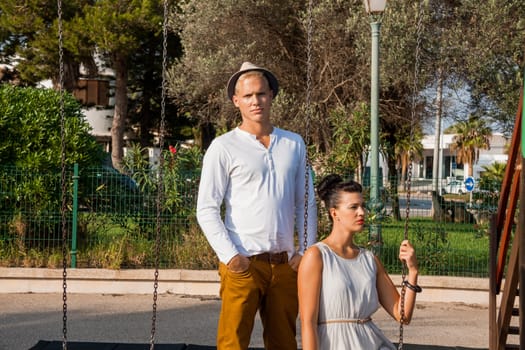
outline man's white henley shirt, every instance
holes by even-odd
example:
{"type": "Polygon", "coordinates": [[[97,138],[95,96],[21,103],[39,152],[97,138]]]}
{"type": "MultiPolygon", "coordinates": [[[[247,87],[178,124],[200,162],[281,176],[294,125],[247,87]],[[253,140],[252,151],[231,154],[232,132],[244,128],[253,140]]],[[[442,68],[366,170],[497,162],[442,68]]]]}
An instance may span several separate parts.
{"type": "MultiPolygon", "coordinates": [[[[304,141],[299,134],[273,127],[268,148],[258,141],[255,136],[238,128],[232,130],[214,139],[208,149],[204,157],[197,203],[197,219],[210,244],[221,262],[228,263],[231,258],[238,254],[249,256],[265,252],[276,252],[287,251],[290,258],[296,250],[294,242],[294,231],[298,231],[299,253],[304,252],[304,220],[306,153],[304,141]],[[221,207],[224,202],[224,221],[221,214],[221,207]]],[[[317,211],[311,175],[309,179],[308,212],[308,246],[316,242],[317,220],[317,211]]]]}

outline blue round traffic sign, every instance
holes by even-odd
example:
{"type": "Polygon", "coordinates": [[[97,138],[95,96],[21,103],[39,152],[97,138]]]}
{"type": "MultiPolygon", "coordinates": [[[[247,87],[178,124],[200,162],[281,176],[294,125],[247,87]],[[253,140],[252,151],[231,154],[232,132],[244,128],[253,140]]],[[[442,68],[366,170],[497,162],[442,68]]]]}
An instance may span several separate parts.
{"type": "Polygon", "coordinates": [[[474,189],[475,183],[474,177],[470,176],[466,178],[464,182],[466,190],[469,192],[470,192],[474,189]]]}

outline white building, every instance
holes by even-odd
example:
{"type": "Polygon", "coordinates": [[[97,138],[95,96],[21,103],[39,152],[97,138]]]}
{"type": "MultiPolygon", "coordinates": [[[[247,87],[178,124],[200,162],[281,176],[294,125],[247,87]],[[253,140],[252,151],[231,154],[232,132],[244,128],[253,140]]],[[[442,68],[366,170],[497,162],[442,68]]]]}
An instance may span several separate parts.
{"type": "MultiPolygon", "coordinates": [[[[476,164],[458,164],[455,152],[451,151],[451,145],[453,142],[454,134],[446,134],[442,135],[439,151],[439,170],[438,179],[456,178],[462,180],[467,176],[469,168],[473,166],[473,178],[479,178],[484,166],[487,166],[497,162],[506,163],[508,158],[507,151],[509,140],[499,133],[494,133],[490,139],[490,149],[486,150],[482,149],[479,150],[479,158],[476,164]]],[[[422,141],[423,149],[423,158],[413,164],[413,177],[421,179],[433,179],[433,164],[435,141],[435,135],[425,135],[422,141]]]]}
{"type": "MultiPolygon", "coordinates": [[[[440,159],[438,178],[444,184],[452,179],[463,180],[467,177],[468,171],[472,164],[458,164],[456,154],[450,147],[453,141],[454,134],[443,134],[438,154],[440,159]]],[[[483,166],[487,166],[496,163],[506,163],[508,158],[507,150],[510,140],[500,133],[494,133],[490,139],[490,149],[486,150],[480,149],[478,162],[473,165],[473,175],[474,179],[480,178],[483,171],[483,166]]],[[[423,150],[421,159],[416,159],[412,164],[412,180],[433,180],[433,164],[435,141],[435,135],[425,135],[422,141],[423,150]]],[[[386,162],[380,153],[380,164],[379,174],[385,186],[390,176],[386,162]]],[[[369,164],[365,170],[365,179],[369,170],[369,164]]]]}

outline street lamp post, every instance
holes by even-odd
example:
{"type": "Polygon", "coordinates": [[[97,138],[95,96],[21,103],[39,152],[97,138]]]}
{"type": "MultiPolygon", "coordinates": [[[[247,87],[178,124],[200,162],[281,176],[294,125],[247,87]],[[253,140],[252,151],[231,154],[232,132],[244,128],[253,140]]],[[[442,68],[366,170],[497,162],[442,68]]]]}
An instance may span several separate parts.
{"type": "Polygon", "coordinates": [[[383,12],[386,6],[386,0],[364,0],[365,9],[368,14],[370,19],[372,44],[371,51],[371,102],[370,111],[371,115],[370,136],[371,151],[370,160],[370,197],[369,208],[371,221],[370,223],[370,241],[374,244],[381,245],[381,224],[379,216],[381,210],[383,206],[381,202],[379,188],[379,112],[379,42],[381,21],[383,12]]]}

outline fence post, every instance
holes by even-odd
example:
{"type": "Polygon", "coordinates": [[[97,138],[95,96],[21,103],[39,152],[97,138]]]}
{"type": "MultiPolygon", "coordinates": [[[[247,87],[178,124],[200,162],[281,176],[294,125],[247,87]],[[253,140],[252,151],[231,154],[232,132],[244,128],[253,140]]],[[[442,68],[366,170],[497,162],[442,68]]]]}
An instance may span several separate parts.
{"type": "Polygon", "coordinates": [[[71,268],[76,268],[77,246],[77,221],[78,215],[77,217],[78,211],[78,186],[79,172],[78,163],[74,163],[73,184],[73,203],[72,222],[72,226],[71,261],[71,268]]]}

